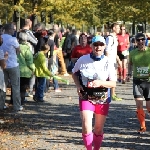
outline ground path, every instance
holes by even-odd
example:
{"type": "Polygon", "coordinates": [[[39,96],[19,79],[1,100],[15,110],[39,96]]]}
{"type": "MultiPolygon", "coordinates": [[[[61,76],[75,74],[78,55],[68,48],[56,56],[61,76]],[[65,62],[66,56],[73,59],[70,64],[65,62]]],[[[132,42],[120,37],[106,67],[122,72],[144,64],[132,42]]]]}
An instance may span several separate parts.
{"type": "MultiPolygon", "coordinates": [[[[16,115],[12,113],[11,107],[6,111],[2,112],[0,115],[1,122],[0,127],[0,150],[85,150],[85,149],[82,143],[81,134],[81,123],[79,115],[78,102],[78,98],[75,87],[74,83],[72,81],[71,77],[69,77],[70,85],[68,86],[61,84],[62,88],[62,93],[56,93],[52,90],[50,93],[46,93],[45,98],[46,102],[40,104],[33,101],[32,98],[27,98],[28,100],[24,107],[25,109],[24,111],[16,115]]],[[[123,101],[113,102],[111,104],[110,111],[106,122],[105,129],[105,138],[103,142],[101,150],[150,150],[150,118],[147,116],[147,132],[140,136],[135,132],[139,126],[136,117],[135,109],[135,105],[132,94],[132,86],[131,82],[124,85],[120,84],[117,84],[117,95],[125,99],[123,101]]]]}

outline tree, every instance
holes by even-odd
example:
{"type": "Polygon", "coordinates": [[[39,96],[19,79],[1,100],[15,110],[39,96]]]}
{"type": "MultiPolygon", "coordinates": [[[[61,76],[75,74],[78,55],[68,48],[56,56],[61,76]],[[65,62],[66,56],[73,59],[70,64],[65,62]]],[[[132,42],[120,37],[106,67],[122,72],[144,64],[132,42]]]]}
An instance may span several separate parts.
{"type": "Polygon", "coordinates": [[[37,16],[39,21],[40,20],[41,12],[46,11],[47,17],[46,15],[46,22],[49,22],[49,18],[48,16],[51,12],[53,14],[54,20],[52,20],[56,23],[69,24],[71,25],[74,24],[77,28],[81,28],[83,26],[81,25],[90,26],[101,26],[102,24],[106,24],[106,22],[112,22],[120,20],[125,22],[129,21],[142,22],[144,21],[149,22],[150,18],[150,10],[149,12],[150,5],[149,0],[140,1],[138,0],[84,0],[56,0],[58,1],[50,0],[36,0],[37,3],[36,8],[33,9],[33,0],[18,0],[18,1],[17,5],[13,6],[13,0],[1,0],[0,3],[0,7],[2,8],[2,12],[4,12],[5,13],[1,13],[0,17],[5,24],[6,17],[6,13],[7,11],[7,15],[8,21],[12,21],[12,15],[14,11],[15,10],[19,10],[21,17],[23,17],[28,16],[33,14],[37,16]]]}

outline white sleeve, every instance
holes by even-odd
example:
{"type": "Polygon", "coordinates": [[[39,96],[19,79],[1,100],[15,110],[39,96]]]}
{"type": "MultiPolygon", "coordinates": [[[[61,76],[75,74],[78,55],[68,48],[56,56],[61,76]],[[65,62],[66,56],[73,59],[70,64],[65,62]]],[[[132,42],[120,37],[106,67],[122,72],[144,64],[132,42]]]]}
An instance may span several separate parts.
{"type": "Polygon", "coordinates": [[[112,46],[114,41],[112,40],[114,40],[112,36],[108,36],[106,39],[106,47],[105,51],[109,52],[108,53],[112,50],[112,46]]]}
{"type": "Polygon", "coordinates": [[[19,48],[19,45],[18,41],[16,37],[12,37],[13,39],[12,44],[14,47],[15,48],[19,48]]]}
{"type": "Polygon", "coordinates": [[[4,53],[2,49],[0,49],[0,60],[4,59],[4,53]]]}
{"type": "Polygon", "coordinates": [[[115,64],[114,63],[110,63],[109,61],[108,65],[108,69],[109,73],[108,76],[110,81],[117,81],[117,72],[115,68],[115,64]]]}

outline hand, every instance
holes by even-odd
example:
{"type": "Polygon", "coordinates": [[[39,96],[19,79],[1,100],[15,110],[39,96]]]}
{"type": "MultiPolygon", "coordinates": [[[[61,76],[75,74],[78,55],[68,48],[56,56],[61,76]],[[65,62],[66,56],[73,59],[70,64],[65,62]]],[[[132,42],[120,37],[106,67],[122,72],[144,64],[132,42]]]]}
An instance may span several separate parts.
{"type": "Polygon", "coordinates": [[[97,87],[104,87],[102,85],[102,81],[100,80],[95,80],[91,82],[93,88],[94,86],[94,88],[97,87]]]}
{"type": "Polygon", "coordinates": [[[8,58],[8,52],[5,52],[4,57],[6,61],[8,58]]]}
{"type": "Polygon", "coordinates": [[[67,54],[67,53],[63,51],[63,56],[66,56],[67,54]]]}
{"type": "Polygon", "coordinates": [[[120,41],[119,45],[123,45],[125,43],[121,42],[120,41]]]}
{"type": "Polygon", "coordinates": [[[78,86],[77,87],[77,92],[79,97],[82,97],[82,92],[84,91],[82,86],[80,85],[78,86]]]}

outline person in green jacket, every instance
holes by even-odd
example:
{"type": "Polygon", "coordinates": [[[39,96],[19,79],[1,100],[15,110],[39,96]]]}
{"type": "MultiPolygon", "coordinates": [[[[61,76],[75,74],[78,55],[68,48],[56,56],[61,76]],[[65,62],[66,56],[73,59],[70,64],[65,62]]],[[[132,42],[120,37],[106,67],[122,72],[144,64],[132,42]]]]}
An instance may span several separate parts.
{"type": "Polygon", "coordinates": [[[20,50],[21,50],[20,52],[17,56],[18,61],[19,65],[20,73],[20,90],[21,100],[21,104],[23,105],[25,100],[25,96],[26,90],[29,85],[30,78],[31,78],[35,71],[35,66],[33,62],[33,55],[30,49],[29,42],[28,44],[27,39],[28,35],[24,32],[20,32],[19,35],[20,50]]]}
{"type": "Polygon", "coordinates": [[[44,102],[43,98],[44,96],[44,92],[46,85],[46,79],[51,79],[49,78],[53,76],[51,72],[49,70],[47,66],[48,66],[47,64],[47,60],[45,54],[47,54],[50,48],[48,44],[44,44],[41,48],[41,52],[40,50],[34,57],[34,61],[36,69],[35,70],[36,81],[35,90],[35,95],[33,97],[34,100],[40,102],[44,102]]]}

